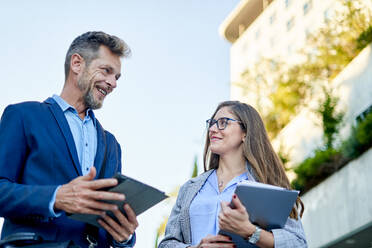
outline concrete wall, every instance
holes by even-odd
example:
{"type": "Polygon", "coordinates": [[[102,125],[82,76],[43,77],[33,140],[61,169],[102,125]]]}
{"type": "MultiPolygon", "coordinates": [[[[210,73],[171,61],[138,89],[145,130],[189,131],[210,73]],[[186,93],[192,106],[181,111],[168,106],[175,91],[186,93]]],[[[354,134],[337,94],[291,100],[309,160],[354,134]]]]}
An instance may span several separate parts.
{"type": "Polygon", "coordinates": [[[309,246],[310,247],[321,247],[354,231],[372,221],[372,204],[371,200],[372,192],[372,185],[371,181],[372,169],[372,148],[357,159],[350,162],[349,164],[304,195],[302,199],[305,205],[305,211],[302,219],[309,246]]]}

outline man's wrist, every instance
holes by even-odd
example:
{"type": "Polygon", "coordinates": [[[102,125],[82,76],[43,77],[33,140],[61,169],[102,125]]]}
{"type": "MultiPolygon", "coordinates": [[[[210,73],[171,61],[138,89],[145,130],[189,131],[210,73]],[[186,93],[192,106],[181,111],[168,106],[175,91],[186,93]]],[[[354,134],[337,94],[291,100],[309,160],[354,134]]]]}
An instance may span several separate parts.
{"type": "Polygon", "coordinates": [[[57,192],[61,186],[61,185],[57,187],[54,192],[52,196],[52,198],[49,203],[49,212],[52,217],[57,217],[61,216],[62,212],[62,211],[55,208],[55,205],[57,192]]]}
{"type": "Polygon", "coordinates": [[[135,245],[136,241],[136,237],[135,232],[134,234],[129,236],[128,239],[128,240],[122,242],[118,242],[113,239],[112,238],[112,243],[113,247],[117,248],[122,247],[133,247],[135,245]]]}

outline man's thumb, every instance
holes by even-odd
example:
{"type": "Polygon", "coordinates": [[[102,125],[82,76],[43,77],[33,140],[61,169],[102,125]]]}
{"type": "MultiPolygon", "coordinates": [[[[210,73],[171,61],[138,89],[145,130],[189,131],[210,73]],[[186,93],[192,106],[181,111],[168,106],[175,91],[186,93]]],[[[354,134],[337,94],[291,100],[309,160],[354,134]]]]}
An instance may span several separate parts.
{"type": "Polygon", "coordinates": [[[96,169],[93,165],[90,169],[89,173],[84,176],[85,179],[91,181],[89,180],[93,180],[95,178],[96,174],[96,169]]]}

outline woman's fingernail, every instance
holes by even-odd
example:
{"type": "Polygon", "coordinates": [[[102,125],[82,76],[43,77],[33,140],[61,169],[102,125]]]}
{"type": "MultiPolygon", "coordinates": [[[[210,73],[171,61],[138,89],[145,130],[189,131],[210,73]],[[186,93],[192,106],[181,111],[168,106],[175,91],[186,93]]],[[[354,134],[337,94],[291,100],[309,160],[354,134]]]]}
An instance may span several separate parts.
{"type": "Polygon", "coordinates": [[[233,198],[236,199],[236,194],[235,195],[234,193],[233,198]]]}

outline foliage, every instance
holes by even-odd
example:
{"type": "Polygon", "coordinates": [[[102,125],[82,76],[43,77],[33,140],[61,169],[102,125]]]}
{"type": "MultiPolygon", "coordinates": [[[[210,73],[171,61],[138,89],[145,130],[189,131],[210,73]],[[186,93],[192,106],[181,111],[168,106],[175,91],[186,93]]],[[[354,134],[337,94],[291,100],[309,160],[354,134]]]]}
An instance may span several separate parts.
{"type": "Polygon", "coordinates": [[[344,165],[347,162],[340,152],[334,148],[330,147],[325,150],[320,149],[316,150],[313,156],[304,160],[295,170],[297,174],[297,178],[292,181],[292,185],[295,189],[300,190],[302,194],[314,186],[344,165]]]}
{"type": "Polygon", "coordinates": [[[361,50],[365,47],[370,43],[372,42],[372,24],[368,29],[361,33],[357,40],[357,48],[361,50]]]}
{"type": "Polygon", "coordinates": [[[193,168],[193,172],[192,173],[191,178],[195,178],[198,174],[198,167],[197,160],[197,156],[195,156],[193,168]]]}
{"type": "Polygon", "coordinates": [[[357,125],[353,126],[350,137],[342,143],[340,149],[343,155],[347,158],[351,159],[355,159],[372,146],[372,111],[365,115],[365,118],[358,122],[357,125]]]}
{"type": "Polygon", "coordinates": [[[364,150],[365,150],[372,146],[372,112],[370,112],[365,118],[365,119],[360,122],[360,123],[356,128],[355,134],[357,142],[359,143],[361,149],[364,150]]]}
{"type": "Polygon", "coordinates": [[[272,103],[272,108],[270,109],[265,117],[268,131],[271,137],[275,137],[276,134],[287,125],[291,119],[298,111],[298,106],[303,105],[306,98],[309,85],[306,81],[304,77],[305,73],[305,67],[293,66],[285,74],[281,74],[277,76],[275,84],[275,91],[269,94],[269,98],[272,103]]]}
{"type": "Polygon", "coordinates": [[[323,90],[325,97],[324,101],[321,103],[319,108],[316,112],[321,116],[323,132],[324,141],[326,149],[327,148],[332,148],[333,146],[335,135],[336,134],[338,133],[340,125],[342,121],[344,116],[343,112],[338,113],[337,114],[335,109],[338,101],[338,98],[332,96],[330,91],[323,87],[323,90]]]}
{"type": "Polygon", "coordinates": [[[343,167],[349,161],[356,158],[368,149],[372,147],[372,112],[370,112],[364,119],[355,126],[352,127],[352,132],[348,139],[344,141],[340,147],[336,149],[332,147],[327,147],[325,150],[319,149],[314,152],[314,155],[304,160],[295,170],[297,174],[297,178],[292,181],[292,187],[301,191],[301,195],[319,183],[334,172],[343,167]]]}
{"type": "Polygon", "coordinates": [[[352,127],[351,134],[349,138],[342,142],[340,149],[345,157],[351,159],[356,158],[362,154],[363,152],[362,148],[356,137],[356,127],[352,127]]]}
{"type": "Polygon", "coordinates": [[[162,222],[158,228],[157,231],[155,241],[155,248],[157,248],[159,243],[159,237],[165,233],[165,230],[168,219],[168,217],[164,217],[163,221],[162,222]]]}
{"type": "Polygon", "coordinates": [[[241,81],[233,83],[242,88],[250,103],[254,105],[261,114],[270,137],[273,138],[283,129],[306,103],[313,93],[313,88],[319,85],[328,84],[368,43],[372,41],[372,29],[370,24],[372,20],[372,14],[370,9],[360,0],[338,0],[341,5],[340,10],[336,12],[332,18],[328,20],[325,26],[312,33],[308,38],[307,43],[300,53],[304,59],[303,61],[295,65],[288,65],[282,60],[270,58],[263,58],[244,72],[241,76],[241,81]]]}
{"type": "Polygon", "coordinates": [[[287,163],[290,161],[289,156],[288,150],[287,152],[286,150],[285,152],[284,147],[281,142],[277,153],[279,158],[281,161],[286,171],[292,170],[291,169],[290,167],[289,169],[287,163]]]}
{"type": "Polygon", "coordinates": [[[336,77],[339,72],[359,53],[361,49],[358,45],[357,41],[363,32],[364,32],[369,28],[372,15],[368,7],[365,6],[361,0],[338,0],[341,4],[340,9],[334,13],[333,19],[327,20],[326,26],[325,26],[309,36],[307,48],[304,49],[310,53],[310,59],[306,62],[312,62],[317,69],[318,75],[323,74],[329,81],[336,77]]]}

